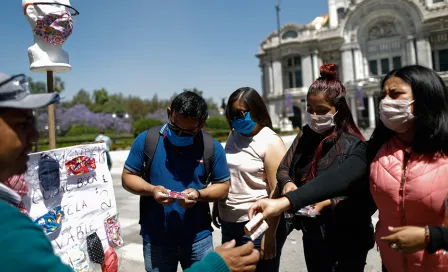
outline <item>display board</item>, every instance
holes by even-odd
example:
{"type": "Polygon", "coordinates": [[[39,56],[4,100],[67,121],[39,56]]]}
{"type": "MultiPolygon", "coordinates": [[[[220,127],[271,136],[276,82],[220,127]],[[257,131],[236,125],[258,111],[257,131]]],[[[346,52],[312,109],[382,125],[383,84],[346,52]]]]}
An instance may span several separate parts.
{"type": "Polygon", "coordinates": [[[51,242],[56,254],[60,256],[64,262],[68,263],[77,271],[92,271],[93,263],[100,264],[104,261],[104,254],[110,246],[115,247],[121,246],[123,242],[119,233],[119,226],[117,218],[117,210],[113,186],[112,178],[107,165],[106,152],[106,147],[104,143],[96,143],[52,150],[45,152],[30,154],[25,178],[29,187],[29,192],[24,201],[32,220],[40,226],[51,242]]]}

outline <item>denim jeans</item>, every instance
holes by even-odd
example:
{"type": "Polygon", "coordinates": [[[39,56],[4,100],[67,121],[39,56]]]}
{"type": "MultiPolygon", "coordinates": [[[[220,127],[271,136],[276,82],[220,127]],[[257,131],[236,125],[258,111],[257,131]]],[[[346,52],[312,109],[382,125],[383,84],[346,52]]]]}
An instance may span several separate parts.
{"type": "Polygon", "coordinates": [[[179,262],[184,270],[190,267],[195,262],[202,260],[209,252],[213,251],[213,239],[211,234],[209,236],[198,241],[189,246],[170,247],[154,246],[147,242],[143,242],[143,250],[145,265],[145,270],[148,272],[176,272],[179,262]]]}
{"type": "MultiPolygon", "coordinates": [[[[249,236],[244,233],[244,227],[247,222],[238,222],[240,223],[226,222],[221,220],[222,242],[223,243],[230,241],[234,239],[236,242],[236,246],[240,246],[247,243],[251,240],[249,236]]],[[[255,271],[260,272],[266,271],[267,272],[272,272],[279,271],[281,250],[282,245],[279,245],[279,240],[277,236],[277,253],[275,258],[269,260],[265,260],[261,259],[257,264],[257,267],[255,271]]],[[[260,250],[262,241],[263,235],[259,237],[254,241],[253,241],[255,249],[260,250]]],[[[279,230],[277,235],[283,232],[279,230]]]]}

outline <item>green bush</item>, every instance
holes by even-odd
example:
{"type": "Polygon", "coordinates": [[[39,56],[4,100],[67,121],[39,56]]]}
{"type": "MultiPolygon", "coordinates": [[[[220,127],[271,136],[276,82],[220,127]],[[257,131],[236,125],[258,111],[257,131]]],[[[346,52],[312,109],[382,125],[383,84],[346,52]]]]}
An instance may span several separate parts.
{"type": "Polygon", "coordinates": [[[86,126],[84,125],[73,125],[66,134],[66,136],[79,136],[93,134],[98,134],[99,131],[98,128],[86,126]]]}
{"type": "Polygon", "coordinates": [[[164,124],[159,120],[155,119],[143,119],[141,120],[135,121],[133,125],[133,131],[134,137],[136,137],[141,133],[146,130],[154,126],[160,125],[164,124]]]}
{"type": "Polygon", "coordinates": [[[225,129],[229,130],[229,126],[226,118],[222,117],[211,117],[207,120],[206,124],[206,128],[213,129],[225,129]]]}

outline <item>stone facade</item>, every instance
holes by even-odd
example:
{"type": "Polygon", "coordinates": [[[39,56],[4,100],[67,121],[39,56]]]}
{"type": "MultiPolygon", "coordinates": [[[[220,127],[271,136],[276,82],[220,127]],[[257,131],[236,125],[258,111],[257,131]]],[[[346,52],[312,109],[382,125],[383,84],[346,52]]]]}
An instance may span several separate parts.
{"type": "Polygon", "coordinates": [[[448,0],[328,0],[328,15],[318,17],[308,25],[300,25],[292,23],[284,25],[280,28],[280,35],[276,32],[271,33],[261,44],[258,54],[262,76],[262,91],[275,127],[279,127],[284,113],[284,93],[291,93],[295,104],[301,110],[302,118],[306,109],[306,94],[309,86],[319,75],[319,68],[322,63],[334,63],[338,65],[338,75],[347,88],[347,99],[355,119],[362,128],[374,128],[378,117],[378,102],[380,94],[380,78],[392,69],[412,64],[418,64],[437,70],[447,83],[448,81],[448,0]]]}

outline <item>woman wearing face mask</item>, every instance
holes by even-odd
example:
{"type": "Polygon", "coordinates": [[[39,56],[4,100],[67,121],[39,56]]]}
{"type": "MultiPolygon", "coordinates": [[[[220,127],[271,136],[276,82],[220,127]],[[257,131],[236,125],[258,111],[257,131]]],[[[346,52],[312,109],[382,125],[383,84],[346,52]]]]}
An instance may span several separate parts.
{"type": "MultiPolygon", "coordinates": [[[[247,243],[251,239],[244,233],[244,227],[248,220],[248,209],[256,201],[273,195],[277,183],[276,174],[278,166],[286,151],[285,145],[280,137],[273,131],[271,119],[261,96],[253,88],[245,87],[234,91],[229,98],[226,110],[226,116],[232,131],[228,138],[225,149],[228,166],[231,174],[231,182],[228,197],[218,203],[222,235],[222,244],[235,239],[237,246],[247,243]]],[[[258,237],[254,242],[255,247],[260,250],[262,260],[258,263],[256,271],[274,271],[279,264],[279,257],[276,253],[275,241],[276,225],[276,220],[268,220],[269,227],[264,236],[258,237]]]]}
{"type": "MultiPolygon", "coordinates": [[[[346,93],[344,85],[337,79],[336,64],[326,64],[321,67],[321,76],[310,86],[307,96],[306,124],[302,133],[297,136],[281,163],[277,173],[278,184],[283,194],[296,189],[329,170],[337,168],[364,138],[354,122],[345,98],[346,93]]],[[[301,229],[303,234],[303,246],[308,271],[312,272],[341,271],[363,271],[368,251],[373,245],[371,220],[369,216],[360,217],[356,214],[350,214],[347,204],[351,201],[347,198],[334,198],[315,204],[307,209],[319,215],[310,217],[302,213],[291,215],[292,219],[288,220],[286,227],[288,235],[293,229],[301,229]],[[357,232],[361,237],[354,241],[348,237],[357,232]],[[345,229],[349,221],[351,225],[350,230],[345,229]],[[349,220],[351,216],[358,218],[355,220],[349,220]]]]}
{"type": "MultiPolygon", "coordinates": [[[[372,196],[379,211],[379,221],[376,228],[376,241],[379,248],[385,271],[448,271],[448,255],[441,253],[440,249],[448,250],[448,229],[442,225],[445,211],[444,201],[448,192],[446,177],[448,172],[448,91],[442,79],[432,70],[418,65],[414,65],[391,71],[382,81],[383,99],[380,103],[380,121],[368,143],[358,145],[354,153],[337,169],[331,171],[295,191],[287,193],[285,197],[278,200],[257,202],[250,210],[250,216],[261,211],[266,218],[275,215],[289,209],[296,210],[306,205],[331,197],[356,192],[366,200],[372,196]],[[370,183],[365,183],[359,178],[370,174],[370,183]]],[[[369,206],[358,204],[361,212],[363,205],[366,214],[369,206]]]]}

